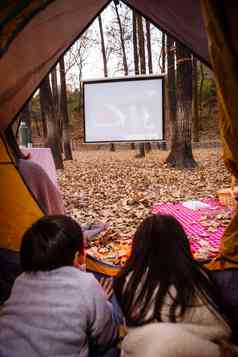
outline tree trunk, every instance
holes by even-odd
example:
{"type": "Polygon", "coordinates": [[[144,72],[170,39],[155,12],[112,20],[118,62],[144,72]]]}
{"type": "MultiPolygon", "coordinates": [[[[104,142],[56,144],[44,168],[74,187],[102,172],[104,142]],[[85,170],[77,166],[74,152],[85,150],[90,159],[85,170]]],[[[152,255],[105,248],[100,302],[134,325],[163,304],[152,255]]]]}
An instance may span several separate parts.
{"type": "Polygon", "coordinates": [[[118,11],[118,9],[116,3],[114,3],[117,19],[119,27],[120,35],[121,45],[123,60],[124,73],[127,77],[128,73],[128,67],[126,53],[125,48],[125,44],[124,40],[123,31],[120,18],[118,11]]]}
{"type": "Polygon", "coordinates": [[[193,57],[193,66],[192,70],[193,74],[192,80],[193,86],[193,92],[192,111],[193,117],[192,115],[193,121],[192,119],[193,125],[193,138],[194,142],[199,142],[199,124],[200,126],[199,120],[198,103],[198,99],[197,80],[197,58],[195,57],[193,57]]]}
{"type": "MultiPolygon", "coordinates": [[[[104,38],[103,28],[101,16],[100,14],[98,17],[99,26],[101,41],[101,49],[103,60],[104,72],[104,76],[107,77],[108,77],[108,72],[107,63],[106,52],[104,38]]],[[[115,146],[112,142],[110,145],[110,151],[114,152],[115,150],[115,146]]]]}
{"type": "Polygon", "coordinates": [[[104,72],[104,76],[107,77],[108,77],[107,61],[106,54],[104,38],[103,28],[102,23],[101,15],[99,15],[98,18],[99,26],[101,41],[101,49],[103,60],[104,72]]]}
{"type": "MultiPolygon", "coordinates": [[[[42,120],[41,120],[38,118],[36,118],[35,121],[36,135],[40,137],[42,136],[42,132],[44,137],[44,133],[43,130],[44,132],[43,124],[42,120]]],[[[45,138],[47,136],[46,134],[45,138]]]]}
{"type": "Polygon", "coordinates": [[[41,99],[42,111],[44,113],[47,127],[47,139],[49,147],[51,148],[56,168],[59,169],[63,169],[63,162],[60,149],[60,141],[56,119],[54,109],[53,98],[50,86],[49,76],[47,76],[40,86],[40,95],[41,99]]]}
{"type": "Polygon", "coordinates": [[[62,118],[61,111],[61,101],[58,84],[57,73],[57,64],[51,72],[51,77],[52,89],[54,108],[55,112],[60,135],[62,142],[63,128],[62,118]]]}
{"type": "Polygon", "coordinates": [[[55,110],[55,113],[58,113],[60,111],[59,106],[59,93],[58,89],[57,72],[57,65],[56,65],[51,72],[51,78],[52,88],[53,102],[55,110]]]}
{"type": "Polygon", "coordinates": [[[203,94],[203,86],[205,77],[203,64],[201,62],[200,65],[200,74],[201,78],[200,78],[199,95],[199,109],[200,125],[200,130],[202,130],[201,124],[202,122],[202,110],[203,94]]]}
{"type": "Polygon", "coordinates": [[[138,75],[139,73],[139,63],[138,50],[138,46],[137,29],[137,20],[138,16],[135,10],[133,10],[133,47],[134,63],[134,67],[135,75],[138,75]]]}
{"type": "Polygon", "coordinates": [[[196,163],[193,157],[192,150],[191,139],[192,105],[192,69],[191,54],[186,48],[179,43],[176,43],[176,57],[177,79],[177,117],[176,115],[177,123],[177,138],[176,147],[177,148],[173,147],[170,154],[170,160],[166,161],[172,166],[178,168],[192,168],[196,166],[196,163]]]}
{"type": "Polygon", "coordinates": [[[173,39],[169,36],[167,36],[167,69],[168,67],[167,81],[168,99],[169,117],[171,136],[171,150],[166,160],[166,163],[170,163],[169,164],[174,161],[173,157],[175,155],[173,154],[176,150],[177,144],[177,137],[178,132],[176,116],[177,105],[176,100],[176,95],[175,62],[175,44],[173,39]]]}
{"type": "Polygon", "coordinates": [[[44,94],[42,94],[42,90],[40,88],[40,101],[41,115],[41,119],[42,129],[43,133],[44,141],[47,141],[47,133],[46,116],[45,111],[44,98],[43,100],[44,94]]]}
{"type": "MultiPolygon", "coordinates": [[[[134,71],[135,75],[138,75],[139,73],[139,63],[138,50],[138,46],[137,29],[137,14],[135,10],[133,10],[133,47],[134,65],[134,71]]],[[[134,150],[136,149],[135,143],[132,143],[131,145],[131,149],[134,150]]]]}
{"type": "MultiPolygon", "coordinates": [[[[161,73],[164,74],[166,69],[165,70],[166,56],[166,37],[164,32],[162,32],[162,43],[160,56],[162,61],[160,69],[161,69],[161,73]]],[[[159,149],[166,150],[166,143],[165,141],[157,144],[159,149]]],[[[168,98],[168,91],[167,82],[166,80],[165,87],[165,97],[166,101],[165,102],[167,106],[168,98]]],[[[165,114],[165,119],[164,124],[167,129],[166,122],[167,119],[165,114]]]]}
{"type": "Polygon", "coordinates": [[[65,70],[64,56],[62,56],[60,60],[60,70],[61,90],[61,101],[60,99],[61,107],[61,113],[63,124],[63,146],[64,150],[65,160],[73,160],[72,153],[70,142],[70,135],[69,120],[67,104],[67,91],[66,87],[65,70]]]}
{"type": "Polygon", "coordinates": [[[20,120],[25,122],[28,128],[29,138],[30,142],[32,142],[32,129],[31,125],[30,110],[30,102],[28,102],[24,107],[21,112],[20,116],[20,120]]]}
{"type": "Polygon", "coordinates": [[[164,31],[162,34],[162,45],[161,49],[162,63],[162,68],[161,66],[162,73],[165,73],[165,69],[166,57],[166,39],[164,31]]]}
{"type": "MultiPolygon", "coordinates": [[[[138,33],[139,50],[140,68],[140,73],[145,75],[146,71],[145,50],[145,43],[143,25],[143,20],[141,15],[137,15],[138,33]]],[[[145,157],[145,147],[144,143],[140,143],[139,146],[139,153],[138,157],[145,157]]]]}
{"type": "Polygon", "coordinates": [[[151,43],[151,38],[150,27],[150,23],[147,19],[146,21],[146,31],[147,47],[148,62],[148,66],[149,72],[151,75],[153,72],[152,58],[151,43]]]}

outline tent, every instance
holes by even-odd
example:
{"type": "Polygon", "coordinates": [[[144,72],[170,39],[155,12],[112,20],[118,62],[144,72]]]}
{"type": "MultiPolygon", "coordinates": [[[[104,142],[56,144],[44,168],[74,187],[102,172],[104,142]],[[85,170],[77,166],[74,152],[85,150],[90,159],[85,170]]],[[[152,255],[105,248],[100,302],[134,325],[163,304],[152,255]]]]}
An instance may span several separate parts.
{"type": "MultiPolygon", "coordinates": [[[[31,96],[45,76],[53,67],[60,57],[91,23],[95,18],[111,1],[105,0],[5,0],[0,3],[0,127],[1,134],[0,143],[0,247],[18,251],[22,234],[31,223],[44,214],[23,181],[15,165],[4,139],[4,131],[15,119],[21,109],[31,96]]],[[[236,19],[238,12],[235,0],[217,2],[213,0],[182,0],[178,2],[174,0],[122,0],[125,4],[135,9],[157,26],[191,50],[198,58],[214,70],[218,92],[221,116],[221,135],[224,146],[224,160],[229,170],[238,178],[238,107],[236,101],[236,95],[238,88],[238,47],[236,19]]],[[[222,267],[235,264],[238,257],[237,245],[238,237],[238,215],[236,215],[224,235],[221,247],[221,254],[224,258],[222,267]]],[[[217,268],[221,267],[220,260],[214,263],[217,268]]],[[[97,268],[93,262],[93,270],[97,268]]]]}

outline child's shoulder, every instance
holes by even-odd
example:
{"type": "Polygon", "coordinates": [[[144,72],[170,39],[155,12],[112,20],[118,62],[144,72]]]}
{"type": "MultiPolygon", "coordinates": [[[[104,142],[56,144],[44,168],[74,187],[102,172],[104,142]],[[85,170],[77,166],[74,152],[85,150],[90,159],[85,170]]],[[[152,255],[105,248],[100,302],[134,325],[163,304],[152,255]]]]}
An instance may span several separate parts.
{"type": "Polygon", "coordinates": [[[59,269],[59,274],[66,279],[71,279],[79,283],[79,284],[81,287],[83,283],[84,286],[94,286],[99,284],[93,274],[82,270],[78,268],[72,267],[64,267],[59,269]]]}

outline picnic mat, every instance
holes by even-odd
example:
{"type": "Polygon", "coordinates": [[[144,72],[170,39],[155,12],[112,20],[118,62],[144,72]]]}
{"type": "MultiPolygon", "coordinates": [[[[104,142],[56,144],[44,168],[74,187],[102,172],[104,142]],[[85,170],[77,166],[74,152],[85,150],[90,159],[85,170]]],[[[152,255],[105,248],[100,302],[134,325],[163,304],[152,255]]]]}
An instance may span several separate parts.
{"type": "Polygon", "coordinates": [[[219,250],[219,244],[225,228],[228,224],[230,222],[233,210],[221,204],[216,199],[202,199],[200,201],[207,204],[212,208],[203,208],[194,210],[183,206],[183,202],[177,203],[154,203],[152,210],[153,213],[170,214],[174,216],[181,223],[187,234],[189,239],[191,248],[195,258],[199,260],[206,260],[216,256],[219,250]]]}
{"type": "MultiPolygon", "coordinates": [[[[194,257],[198,260],[205,261],[212,258],[217,255],[219,248],[220,240],[225,228],[230,221],[233,213],[233,210],[221,204],[216,199],[204,199],[196,202],[200,202],[208,204],[210,208],[202,208],[194,210],[184,206],[183,202],[177,203],[173,203],[169,202],[165,203],[154,203],[152,209],[152,213],[171,214],[182,224],[187,234],[194,257]]],[[[130,253],[132,237],[124,237],[118,232],[110,228],[108,228],[91,240],[88,247],[88,253],[92,256],[101,261],[114,265],[123,265],[126,261],[130,253]]],[[[186,204],[190,202],[185,202],[186,204]]]]}

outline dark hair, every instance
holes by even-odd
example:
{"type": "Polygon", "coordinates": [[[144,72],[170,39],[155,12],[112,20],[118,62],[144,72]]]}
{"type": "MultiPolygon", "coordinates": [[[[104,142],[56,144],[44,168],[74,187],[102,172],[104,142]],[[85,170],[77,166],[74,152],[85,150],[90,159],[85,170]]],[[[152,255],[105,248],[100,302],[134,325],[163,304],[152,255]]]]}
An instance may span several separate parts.
{"type": "Polygon", "coordinates": [[[70,217],[62,215],[53,215],[51,216],[46,216],[41,218],[28,229],[23,236],[20,251],[20,258],[22,270],[26,272],[45,271],[53,270],[54,269],[65,266],[72,266],[76,251],[83,252],[84,248],[83,237],[82,231],[80,225],[70,217]]]}
{"type": "Polygon", "coordinates": [[[172,303],[168,307],[169,316],[168,320],[176,323],[176,319],[183,316],[187,308],[193,306],[194,302],[195,293],[199,295],[200,299],[207,304],[224,317],[220,307],[219,295],[216,287],[208,271],[193,259],[188,239],[182,226],[173,216],[167,215],[152,215],[145,219],[139,226],[135,234],[133,241],[131,254],[126,264],[117,277],[114,284],[114,289],[129,326],[136,326],[145,324],[154,320],[162,321],[161,311],[164,304],[165,295],[170,295],[172,303]],[[176,296],[171,296],[171,286],[175,287],[175,292],[176,296]]]}
{"type": "Polygon", "coordinates": [[[7,142],[8,145],[16,161],[16,164],[18,164],[19,159],[23,159],[26,160],[30,157],[30,154],[24,155],[20,149],[17,142],[16,138],[14,134],[11,126],[10,126],[4,131],[7,142]]]}

